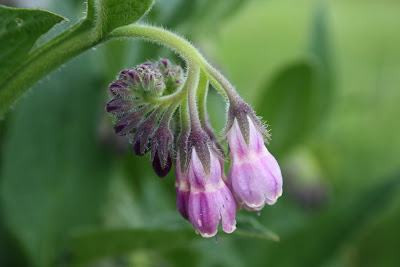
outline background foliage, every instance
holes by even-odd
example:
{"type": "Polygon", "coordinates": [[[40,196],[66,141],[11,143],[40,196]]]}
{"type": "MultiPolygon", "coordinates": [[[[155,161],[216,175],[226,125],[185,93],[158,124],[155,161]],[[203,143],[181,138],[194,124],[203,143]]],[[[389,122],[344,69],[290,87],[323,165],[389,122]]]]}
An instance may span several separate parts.
{"type": "MultiPolygon", "coordinates": [[[[137,40],[113,41],[87,52],[66,64],[35,85],[13,108],[0,123],[0,266],[323,266],[398,266],[400,262],[397,246],[400,235],[400,137],[399,105],[400,47],[400,3],[391,0],[377,1],[338,0],[333,2],[310,0],[235,1],[219,0],[174,1],[159,0],[143,21],[165,27],[187,37],[216,65],[221,67],[239,91],[271,125],[273,138],[269,148],[281,164],[284,180],[284,194],[275,206],[264,208],[260,216],[242,211],[238,214],[240,225],[236,235],[218,234],[218,241],[200,238],[176,210],[173,173],[161,180],[154,175],[148,159],[134,157],[126,141],[113,134],[110,118],[103,111],[108,97],[106,87],[121,69],[134,66],[145,60],[169,57],[180,60],[167,49],[137,40]],[[279,235],[280,242],[271,241],[275,236],[269,229],[279,235]]],[[[36,46],[66,28],[81,17],[84,10],[83,1],[34,1],[12,1],[7,4],[47,9],[70,19],[70,23],[62,22],[37,41],[36,46]]],[[[214,127],[222,130],[225,110],[220,96],[212,91],[209,96],[209,107],[214,127]]]]}

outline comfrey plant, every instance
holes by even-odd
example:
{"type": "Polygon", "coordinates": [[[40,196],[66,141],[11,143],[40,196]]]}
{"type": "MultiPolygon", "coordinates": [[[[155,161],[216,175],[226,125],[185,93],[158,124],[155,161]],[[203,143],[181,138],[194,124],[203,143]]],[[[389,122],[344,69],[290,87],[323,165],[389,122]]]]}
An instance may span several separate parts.
{"type": "MultiPolygon", "coordinates": [[[[5,66],[0,81],[0,115],[4,114],[8,107],[34,83],[54,69],[75,56],[96,45],[113,39],[132,37],[144,39],[170,47],[185,60],[185,70],[166,59],[161,59],[155,62],[146,62],[131,69],[122,70],[117,79],[109,85],[111,99],[106,106],[106,111],[116,117],[114,129],[116,134],[127,136],[131,142],[135,155],[142,156],[149,152],[153,167],[158,177],[165,177],[175,165],[177,203],[178,209],[184,218],[190,221],[198,233],[205,237],[211,237],[216,235],[220,221],[224,232],[231,233],[236,229],[235,212],[243,207],[250,211],[260,211],[266,204],[273,205],[282,193],[282,177],[279,165],[266,148],[265,141],[270,135],[251,107],[241,98],[228,80],[217,70],[209,64],[193,45],[184,39],[164,29],[146,25],[134,24],[154,3],[150,0],[89,0],[86,17],[66,31],[28,54],[18,62],[5,66]],[[227,121],[222,134],[222,140],[227,140],[231,162],[228,179],[224,172],[225,153],[209,123],[209,116],[206,109],[206,101],[209,82],[225,98],[227,105],[227,121]]],[[[6,37],[18,41],[20,30],[34,31],[28,28],[34,26],[38,37],[64,18],[46,11],[34,10],[31,17],[47,19],[29,24],[18,25],[19,29],[6,37]]],[[[6,16],[10,24],[21,21],[30,11],[1,7],[0,12],[6,16]]],[[[27,42],[20,38],[21,44],[27,45],[27,42]]]]}
{"type": "Polygon", "coordinates": [[[224,232],[231,233],[236,229],[235,212],[242,207],[250,211],[260,211],[266,204],[273,205],[282,193],[282,177],[279,165],[264,144],[270,135],[251,107],[239,96],[231,84],[199,54],[197,50],[183,39],[171,33],[147,26],[136,26],[148,33],[148,38],[159,42],[169,40],[168,44],[186,59],[187,69],[185,74],[180,66],[175,65],[165,58],[155,62],[146,62],[132,69],[122,70],[117,80],[111,83],[109,88],[112,98],[106,106],[106,111],[116,117],[114,129],[116,134],[127,136],[130,140],[135,154],[141,157],[150,151],[152,165],[157,175],[162,178],[168,174],[175,162],[177,205],[180,212],[184,218],[190,221],[198,233],[205,237],[210,237],[216,235],[220,221],[224,232]],[[206,99],[209,81],[213,84],[226,99],[228,104],[227,121],[222,137],[228,141],[231,166],[227,180],[224,173],[225,154],[209,123],[206,107],[206,99]]]}

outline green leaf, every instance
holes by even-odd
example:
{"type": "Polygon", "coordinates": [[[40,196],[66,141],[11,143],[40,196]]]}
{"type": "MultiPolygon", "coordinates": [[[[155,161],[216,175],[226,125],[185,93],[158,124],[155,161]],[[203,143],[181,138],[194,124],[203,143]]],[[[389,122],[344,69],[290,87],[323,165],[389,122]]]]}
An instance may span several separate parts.
{"type": "Polygon", "coordinates": [[[58,15],[48,11],[36,9],[23,9],[7,7],[0,5],[0,63],[0,81],[6,78],[12,70],[21,60],[25,58],[38,38],[52,28],[56,24],[66,19],[58,15]]]}
{"type": "Polygon", "coordinates": [[[311,31],[309,51],[311,54],[315,63],[319,65],[318,80],[318,90],[316,90],[318,105],[318,112],[317,116],[319,121],[324,119],[323,118],[329,110],[333,97],[333,85],[334,87],[333,67],[331,45],[328,21],[329,16],[328,11],[327,1],[316,1],[311,26],[311,31]]]}
{"type": "Polygon", "coordinates": [[[300,141],[310,131],[313,124],[316,110],[315,91],[316,87],[315,80],[315,67],[305,60],[291,65],[281,70],[265,88],[264,92],[256,106],[261,107],[259,113],[267,122],[271,127],[272,138],[271,149],[278,155],[300,141]]]}
{"type": "Polygon", "coordinates": [[[398,196],[400,187],[400,177],[398,174],[392,177],[382,177],[381,182],[359,192],[352,192],[352,195],[341,196],[337,196],[334,203],[325,207],[323,212],[311,219],[309,223],[300,228],[281,236],[281,242],[271,245],[267,243],[260,249],[266,252],[262,257],[265,261],[265,265],[272,266],[293,266],[294,258],[296,262],[296,266],[322,266],[337,253],[339,249],[358,234],[370,221],[380,217],[383,211],[390,207],[395,196],[398,196]]]}
{"type": "Polygon", "coordinates": [[[95,30],[102,36],[110,32],[116,28],[130,24],[135,22],[148,12],[154,3],[154,0],[92,0],[88,1],[87,18],[89,19],[93,19],[97,18],[96,25],[97,29],[95,30]],[[96,15],[93,15],[95,11],[96,15]]]}
{"type": "Polygon", "coordinates": [[[377,266],[394,267],[398,266],[400,260],[400,256],[398,252],[398,243],[400,239],[400,233],[399,229],[400,221],[400,195],[397,195],[390,208],[385,214],[376,218],[373,224],[365,230],[356,243],[357,251],[358,255],[373,255],[373,257],[358,257],[358,266],[369,267],[377,266]]]}
{"type": "Polygon", "coordinates": [[[190,241],[200,237],[195,234],[193,229],[175,231],[171,230],[155,229],[141,228],[143,229],[103,229],[87,231],[83,233],[77,234],[72,238],[71,245],[71,266],[79,266],[94,260],[108,257],[126,255],[136,250],[150,249],[151,250],[159,250],[174,249],[178,247],[186,247],[190,241]]]}
{"type": "MultiPolygon", "coordinates": [[[[15,101],[28,89],[36,82],[56,68],[67,61],[101,42],[103,37],[109,32],[118,27],[136,22],[141,17],[149,10],[153,3],[153,0],[128,0],[124,1],[120,0],[89,0],[87,3],[87,17],[76,24],[37,49],[27,58],[19,64],[18,69],[16,69],[8,76],[0,77],[0,116],[2,116],[15,101]]],[[[5,43],[9,46],[13,45],[8,39],[5,43]]],[[[24,35],[30,37],[30,33],[24,35]]],[[[16,49],[18,55],[20,51],[16,49]]],[[[40,18],[34,18],[40,21],[40,18]]]]}
{"type": "Polygon", "coordinates": [[[97,224],[100,218],[99,214],[107,191],[110,158],[104,152],[96,141],[97,131],[97,104],[102,95],[99,91],[98,84],[91,84],[90,71],[85,67],[88,61],[87,55],[75,61],[61,72],[53,73],[51,82],[42,82],[40,88],[35,88],[35,93],[18,104],[7,131],[0,172],[0,199],[4,214],[3,218],[5,225],[20,244],[30,261],[30,266],[54,266],[66,242],[69,232],[79,227],[97,224]]]}

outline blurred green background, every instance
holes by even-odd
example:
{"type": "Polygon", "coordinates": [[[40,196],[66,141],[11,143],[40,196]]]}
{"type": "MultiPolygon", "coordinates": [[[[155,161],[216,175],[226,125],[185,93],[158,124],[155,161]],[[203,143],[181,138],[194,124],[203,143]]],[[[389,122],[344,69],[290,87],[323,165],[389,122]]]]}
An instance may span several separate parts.
{"type": "MultiPolygon", "coordinates": [[[[175,205],[174,173],[162,180],[157,178],[147,157],[139,158],[134,156],[126,140],[113,135],[111,118],[103,110],[108,97],[107,87],[119,71],[145,61],[168,57],[179,63],[180,59],[167,49],[139,40],[112,41],[75,58],[35,85],[0,122],[0,266],[318,266],[400,266],[399,242],[400,238],[400,89],[400,2],[393,0],[338,0],[334,1],[302,0],[191,0],[159,0],[148,15],[142,21],[170,29],[188,38],[211,62],[225,73],[240,93],[270,125],[272,138],[269,149],[281,165],[284,182],[284,194],[274,206],[264,208],[260,215],[242,210],[238,214],[238,232],[230,235],[219,232],[217,241],[196,236],[190,224],[180,217],[175,205]],[[271,230],[281,238],[278,243],[264,237],[271,230]]],[[[36,7],[50,10],[69,18],[71,22],[58,25],[37,42],[41,43],[70,26],[81,17],[85,8],[83,1],[21,1],[1,1],[11,6],[36,7]]],[[[212,90],[209,95],[209,108],[213,125],[218,132],[223,128],[225,111],[222,98],[212,90]]]]}

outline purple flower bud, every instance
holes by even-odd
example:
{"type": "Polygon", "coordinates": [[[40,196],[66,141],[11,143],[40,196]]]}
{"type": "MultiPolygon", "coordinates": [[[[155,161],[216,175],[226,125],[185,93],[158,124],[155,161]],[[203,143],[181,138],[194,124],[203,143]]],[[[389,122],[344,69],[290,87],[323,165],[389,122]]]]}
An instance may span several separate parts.
{"type": "Polygon", "coordinates": [[[153,159],[152,164],[153,169],[160,178],[164,178],[170,171],[172,166],[172,160],[170,155],[168,153],[167,159],[166,159],[164,164],[161,163],[163,163],[159,156],[157,150],[153,159]]]}
{"type": "Polygon", "coordinates": [[[133,147],[134,151],[137,156],[141,156],[145,155],[149,148],[148,146],[149,140],[150,137],[153,132],[153,130],[154,126],[159,114],[159,109],[155,109],[152,113],[146,120],[142,122],[136,131],[134,136],[133,139],[133,147]]]}
{"type": "Polygon", "coordinates": [[[135,107],[135,102],[134,100],[118,99],[112,99],[106,106],[106,111],[112,114],[118,114],[125,113],[131,110],[135,107]]]}
{"type": "Polygon", "coordinates": [[[266,203],[270,205],[274,204],[282,194],[282,177],[279,165],[273,156],[269,152],[265,146],[263,137],[260,131],[254,124],[250,117],[246,115],[246,120],[248,124],[248,145],[246,143],[238,122],[235,118],[232,127],[229,131],[227,137],[230,149],[231,163],[231,167],[229,173],[229,184],[236,201],[242,205],[248,210],[261,210],[266,203]]]}
{"type": "Polygon", "coordinates": [[[118,97],[126,98],[130,98],[134,97],[134,96],[131,90],[129,90],[126,86],[122,85],[121,85],[118,80],[109,85],[109,89],[112,95],[118,97]]]}
{"type": "Polygon", "coordinates": [[[125,76],[127,80],[131,86],[133,88],[137,90],[140,86],[141,82],[142,84],[142,79],[140,73],[135,69],[131,69],[130,71],[129,69],[125,76]]]}
{"type": "Polygon", "coordinates": [[[161,95],[165,89],[164,78],[162,74],[155,64],[151,62],[147,62],[138,66],[134,69],[122,71],[120,74],[120,80],[125,81],[133,90],[144,93],[145,92],[150,94],[161,95]]]}
{"type": "Polygon", "coordinates": [[[222,178],[221,167],[219,159],[212,153],[210,153],[210,171],[208,175],[204,169],[203,165],[199,158],[195,147],[192,151],[188,169],[186,172],[182,172],[179,163],[179,159],[177,159],[177,165],[176,169],[178,190],[178,208],[185,219],[188,215],[189,220],[198,232],[204,237],[211,237],[216,235],[219,223],[221,220],[223,230],[228,233],[232,233],[236,228],[236,223],[235,219],[236,211],[236,205],[232,194],[222,178]],[[189,196],[187,200],[187,180],[190,186],[189,196]]]}
{"type": "Polygon", "coordinates": [[[151,147],[152,152],[151,156],[152,160],[152,165],[154,170],[160,178],[165,177],[169,172],[172,166],[172,159],[171,155],[173,150],[173,135],[170,129],[162,123],[159,126],[152,136],[151,147]]]}
{"type": "Polygon", "coordinates": [[[141,122],[148,111],[149,110],[149,106],[145,106],[139,109],[138,109],[133,112],[126,115],[117,120],[115,123],[114,129],[115,133],[119,134],[120,135],[124,135],[130,133],[133,129],[137,127],[140,122],[141,122]]]}
{"type": "Polygon", "coordinates": [[[159,62],[158,66],[161,72],[165,77],[165,85],[167,89],[170,93],[174,92],[177,88],[179,88],[182,83],[183,79],[183,72],[181,66],[172,64],[169,60],[163,59],[162,58],[159,62]]]}
{"type": "Polygon", "coordinates": [[[129,70],[122,70],[121,72],[120,70],[119,77],[120,79],[126,76],[126,75],[128,71],[129,70]]]}
{"type": "Polygon", "coordinates": [[[169,60],[165,59],[161,59],[160,62],[164,68],[168,68],[171,64],[169,60]]]}
{"type": "Polygon", "coordinates": [[[133,149],[136,156],[143,156],[147,153],[148,149],[146,146],[144,150],[142,150],[141,145],[141,143],[139,139],[133,143],[133,149]]]}

